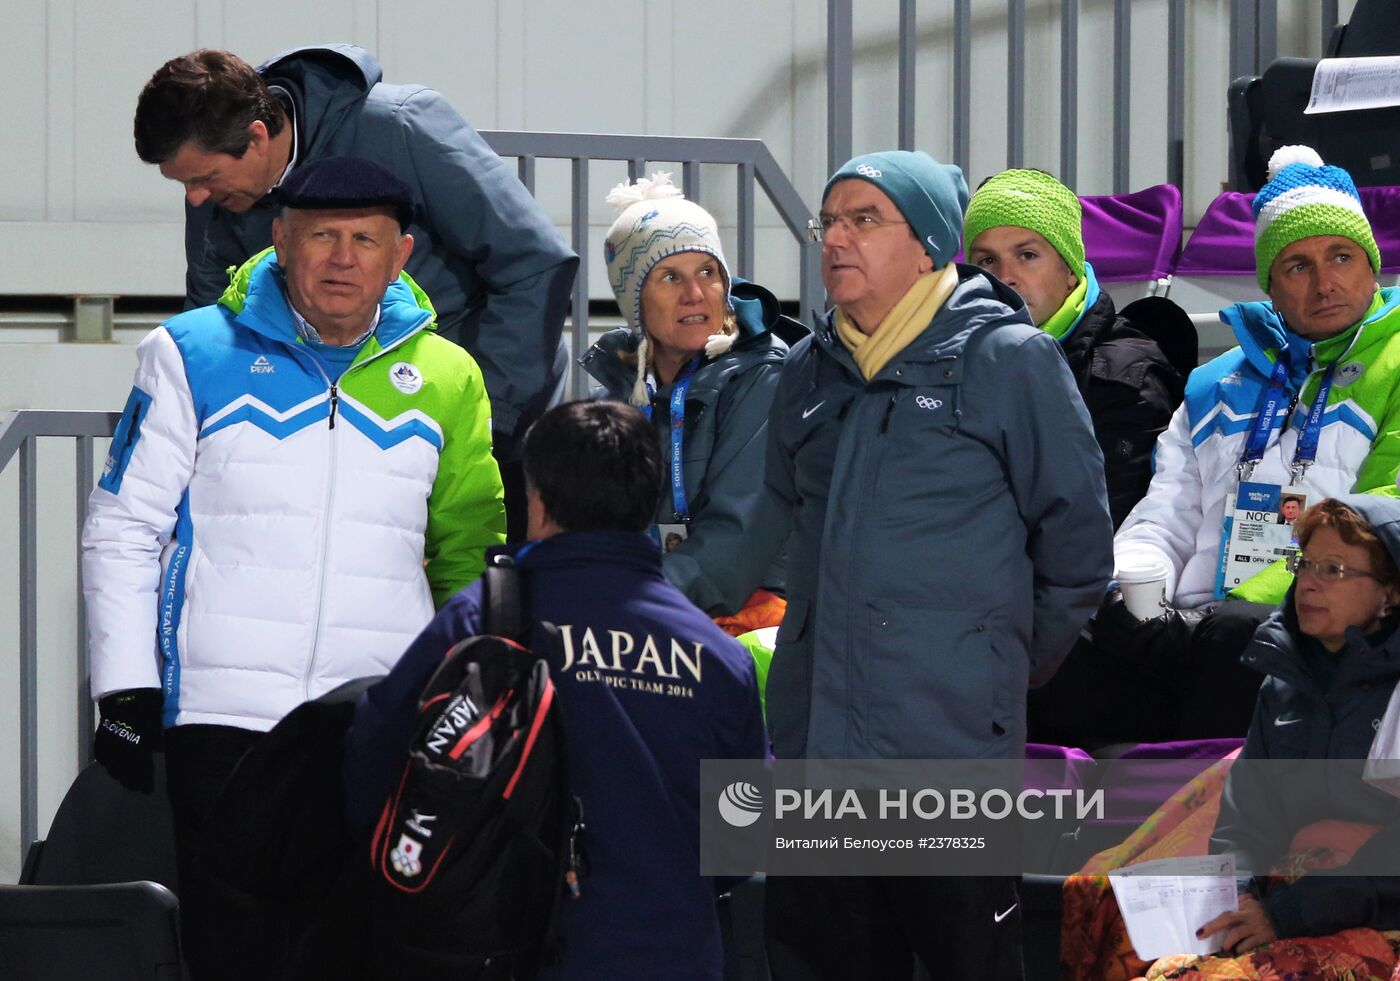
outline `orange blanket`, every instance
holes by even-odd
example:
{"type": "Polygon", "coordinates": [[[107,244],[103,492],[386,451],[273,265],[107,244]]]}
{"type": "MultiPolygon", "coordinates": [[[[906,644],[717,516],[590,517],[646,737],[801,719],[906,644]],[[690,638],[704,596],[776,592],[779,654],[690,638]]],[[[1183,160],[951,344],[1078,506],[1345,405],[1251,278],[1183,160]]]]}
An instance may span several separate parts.
{"type": "MultiPolygon", "coordinates": [[[[1060,976],[1071,981],[1239,981],[1400,981],[1400,933],[1355,928],[1324,937],[1280,940],[1239,957],[1176,955],[1148,964],[1134,954],[1105,873],[1131,863],[1175,856],[1205,854],[1218,813],[1226,775],[1237,753],[1233,753],[1191,780],[1121,844],[1099,853],[1065,882],[1061,935],[1060,976]]],[[[1327,821],[1302,829],[1291,844],[1289,857],[1274,871],[1287,882],[1309,869],[1340,865],[1375,831],[1374,827],[1327,821]]]]}

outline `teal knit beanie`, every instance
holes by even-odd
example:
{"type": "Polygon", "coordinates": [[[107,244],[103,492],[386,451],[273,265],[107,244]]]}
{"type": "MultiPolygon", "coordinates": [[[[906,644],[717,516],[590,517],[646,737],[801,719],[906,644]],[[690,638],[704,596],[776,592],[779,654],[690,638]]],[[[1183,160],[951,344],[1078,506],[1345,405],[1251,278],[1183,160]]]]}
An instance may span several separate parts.
{"type": "Polygon", "coordinates": [[[941,164],[922,151],[891,150],[867,154],[853,158],[836,171],[826,184],[822,196],[824,203],[834,184],[847,179],[865,180],[883,191],[897,207],[933,261],[935,268],[941,268],[953,259],[960,246],[963,213],[968,201],[968,190],[961,170],[953,165],[941,164]]]}

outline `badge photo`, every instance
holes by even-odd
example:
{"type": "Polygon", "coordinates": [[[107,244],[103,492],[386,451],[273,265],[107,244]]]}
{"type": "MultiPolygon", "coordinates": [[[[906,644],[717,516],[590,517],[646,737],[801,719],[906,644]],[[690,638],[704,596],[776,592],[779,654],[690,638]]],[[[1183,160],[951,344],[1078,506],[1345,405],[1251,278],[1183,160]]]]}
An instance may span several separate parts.
{"type": "Polygon", "coordinates": [[[688,527],[682,523],[658,523],[654,528],[654,536],[660,545],[664,553],[669,553],[688,537],[688,527]]]}

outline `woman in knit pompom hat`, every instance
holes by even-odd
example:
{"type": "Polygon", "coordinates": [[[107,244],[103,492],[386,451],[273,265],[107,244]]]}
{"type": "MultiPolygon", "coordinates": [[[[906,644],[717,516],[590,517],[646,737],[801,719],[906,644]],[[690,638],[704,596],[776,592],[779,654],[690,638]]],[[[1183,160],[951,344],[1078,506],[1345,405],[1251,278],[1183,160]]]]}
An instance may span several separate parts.
{"type": "MultiPolygon", "coordinates": [[[[663,571],[699,608],[720,616],[749,611],[758,586],[781,587],[781,570],[758,567],[748,557],[764,525],[757,517],[763,474],[768,412],[789,340],[806,333],[799,325],[781,316],[777,301],[766,289],[730,276],[715,219],[701,206],[685,198],[666,173],[658,172],[630,184],[617,184],[606,199],[621,212],[604,240],[609,281],[628,326],[606,333],[579,362],[602,386],[593,394],[629,402],[648,413],[658,434],[667,476],[657,511],[656,538],[664,546],[663,571]],[[671,466],[678,447],[682,466],[671,466]]],[[[759,590],[759,604],[776,599],[759,590]]]]}
{"type": "Polygon", "coordinates": [[[612,189],[605,200],[620,211],[604,242],[609,279],[623,317],[638,337],[636,375],[629,401],[638,407],[648,405],[647,378],[653,372],[659,382],[669,385],[684,366],[699,355],[712,358],[731,348],[738,327],[727,302],[729,277],[716,222],[704,208],[684,198],[667,173],[657,172],[632,184],[620,183],[612,189]],[[685,291],[698,286],[698,291],[680,300],[669,287],[674,285],[685,291]],[[654,269],[663,261],[667,267],[656,280],[649,279],[654,269]],[[652,323],[643,323],[650,311],[652,323]]]}

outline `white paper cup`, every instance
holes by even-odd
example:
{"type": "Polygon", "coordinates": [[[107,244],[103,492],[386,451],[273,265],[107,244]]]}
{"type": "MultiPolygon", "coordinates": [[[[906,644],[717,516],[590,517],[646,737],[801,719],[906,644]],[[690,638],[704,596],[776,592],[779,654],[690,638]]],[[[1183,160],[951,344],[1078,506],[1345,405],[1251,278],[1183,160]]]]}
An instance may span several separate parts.
{"type": "Polygon", "coordinates": [[[1150,557],[1136,557],[1123,561],[1116,573],[1124,603],[1128,611],[1136,618],[1143,621],[1163,616],[1166,606],[1165,592],[1168,568],[1164,561],[1150,557]]]}

